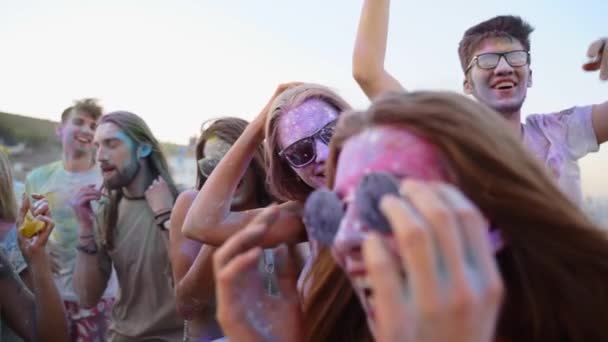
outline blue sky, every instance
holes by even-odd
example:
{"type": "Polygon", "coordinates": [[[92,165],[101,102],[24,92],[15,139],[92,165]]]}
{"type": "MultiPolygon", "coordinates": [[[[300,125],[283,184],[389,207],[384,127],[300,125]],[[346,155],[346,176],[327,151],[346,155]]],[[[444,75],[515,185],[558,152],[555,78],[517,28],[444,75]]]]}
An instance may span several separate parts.
{"type": "MultiPolygon", "coordinates": [[[[356,107],[365,107],[368,102],[351,78],[351,54],[361,4],[361,0],[273,0],[164,0],[128,1],[123,0],[83,1],[58,0],[52,1],[0,0],[0,79],[0,110],[56,120],[61,111],[75,99],[83,97],[98,97],[107,110],[127,109],[143,116],[160,139],[185,144],[206,119],[228,115],[252,119],[262,107],[278,83],[293,80],[313,81],[332,87],[356,107]]],[[[601,102],[608,99],[608,83],[601,83],[595,74],[586,74],[580,70],[589,42],[608,34],[605,15],[608,11],[608,2],[604,0],[572,1],[568,0],[512,1],[467,1],[429,0],[425,1],[393,0],[386,67],[409,89],[444,89],[460,91],[462,79],[456,49],[463,30],[477,22],[499,14],[519,14],[537,27],[532,36],[534,83],[524,109],[526,113],[555,111],[575,105],[601,102]]],[[[608,154],[604,151],[582,161],[586,189],[608,194],[608,181],[600,170],[608,170],[608,154]]]]}

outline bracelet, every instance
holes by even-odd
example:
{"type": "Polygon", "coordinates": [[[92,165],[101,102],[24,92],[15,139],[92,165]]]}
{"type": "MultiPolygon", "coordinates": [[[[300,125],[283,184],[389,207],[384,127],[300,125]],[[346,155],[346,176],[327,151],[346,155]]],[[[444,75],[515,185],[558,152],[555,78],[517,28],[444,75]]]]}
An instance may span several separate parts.
{"type": "Polygon", "coordinates": [[[170,207],[169,209],[165,209],[157,213],[154,213],[154,217],[155,219],[167,214],[171,214],[172,209],[170,207]]]}
{"type": "Polygon", "coordinates": [[[171,215],[171,212],[168,212],[161,214],[154,217],[155,222],[159,223],[159,222],[161,223],[169,219],[171,215]]]}
{"type": "Polygon", "coordinates": [[[86,253],[84,254],[95,255],[98,251],[98,249],[96,244],[90,244],[86,245],[77,245],[76,248],[77,250],[86,253]]]}

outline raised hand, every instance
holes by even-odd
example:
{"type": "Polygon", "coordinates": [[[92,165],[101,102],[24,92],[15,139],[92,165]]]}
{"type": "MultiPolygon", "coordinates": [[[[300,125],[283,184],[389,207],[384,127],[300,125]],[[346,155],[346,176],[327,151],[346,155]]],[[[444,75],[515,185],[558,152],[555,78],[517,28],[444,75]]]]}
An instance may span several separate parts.
{"type": "Polygon", "coordinates": [[[173,206],[174,199],[169,187],[163,178],[159,176],[157,179],[155,179],[145,192],[145,197],[150,207],[155,214],[155,215],[170,211],[173,206]]]}
{"type": "Polygon", "coordinates": [[[244,229],[236,234],[217,250],[213,258],[216,279],[217,317],[226,336],[232,341],[298,341],[302,335],[302,316],[299,297],[296,287],[298,273],[294,257],[294,251],[284,245],[278,248],[274,258],[280,294],[276,295],[268,294],[266,284],[257,266],[262,250],[259,246],[268,227],[278,216],[277,208],[273,206],[266,209],[259,215],[244,229]]]}
{"type": "Polygon", "coordinates": [[[381,209],[391,224],[395,242],[391,247],[384,238],[374,232],[363,244],[363,254],[373,291],[375,335],[379,341],[491,341],[494,337],[496,321],[503,293],[503,285],[488,236],[488,224],[479,211],[460,191],[450,185],[409,181],[403,183],[400,190],[402,197],[388,196],[381,201],[381,209]],[[390,248],[396,246],[396,255],[390,248]]]}
{"type": "Polygon", "coordinates": [[[22,224],[29,211],[34,219],[45,224],[43,228],[35,235],[31,237],[26,236],[20,231],[18,235],[18,239],[20,248],[25,260],[30,264],[40,259],[47,259],[47,255],[45,249],[46,244],[55,224],[51,217],[51,215],[47,200],[41,195],[35,194],[31,196],[36,200],[34,206],[31,206],[30,199],[25,197],[22,204],[17,221],[18,225],[22,224]]]}
{"type": "Polygon", "coordinates": [[[262,110],[254,120],[257,121],[263,125],[266,123],[266,120],[270,113],[269,112],[270,108],[277,97],[286,90],[293,87],[303,84],[302,82],[290,82],[284,83],[278,85],[273,94],[262,110]]]}
{"type": "Polygon", "coordinates": [[[82,187],[70,200],[70,205],[73,209],[81,229],[92,230],[95,222],[95,214],[91,205],[91,201],[98,200],[100,199],[102,195],[100,190],[93,184],[82,187]]]}
{"type": "Polygon", "coordinates": [[[587,63],[583,64],[583,69],[587,71],[599,71],[599,75],[600,79],[604,81],[608,80],[608,38],[601,38],[591,43],[588,49],[587,53],[587,57],[590,59],[587,63]]]}

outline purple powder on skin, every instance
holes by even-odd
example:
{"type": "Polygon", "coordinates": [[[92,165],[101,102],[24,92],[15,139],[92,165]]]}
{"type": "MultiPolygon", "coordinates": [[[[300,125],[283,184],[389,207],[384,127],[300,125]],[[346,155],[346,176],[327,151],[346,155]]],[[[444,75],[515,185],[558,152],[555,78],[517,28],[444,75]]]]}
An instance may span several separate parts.
{"type": "Polygon", "coordinates": [[[381,198],[385,195],[390,194],[399,195],[398,182],[393,176],[385,173],[371,173],[364,177],[357,188],[355,196],[355,204],[359,212],[360,217],[365,223],[369,227],[384,233],[391,233],[391,227],[388,221],[380,210],[379,205],[381,198]]]}
{"type": "Polygon", "coordinates": [[[343,205],[336,194],[326,189],[319,189],[312,193],[307,200],[304,209],[304,222],[307,231],[310,238],[314,239],[327,246],[331,246],[333,242],[344,213],[343,205]]]}

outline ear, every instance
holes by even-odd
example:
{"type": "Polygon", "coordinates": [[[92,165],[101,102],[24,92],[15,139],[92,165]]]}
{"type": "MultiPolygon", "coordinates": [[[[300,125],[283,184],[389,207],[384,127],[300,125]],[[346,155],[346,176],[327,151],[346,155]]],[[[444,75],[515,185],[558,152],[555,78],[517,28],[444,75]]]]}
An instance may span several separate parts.
{"type": "Polygon", "coordinates": [[[533,84],[533,76],[532,78],[533,74],[532,69],[529,70],[529,75],[527,85],[528,88],[531,88],[533,84]]]}
{"type": "Polygon", "coordinates": [[[473,87],[471,82],[468,79],[468,77],[465,77],[464,81],[463,79],[463,92],[468,95],[471,95],[473,91],[473,87]]]}
{"type": "Polygon", "coordinates": [[[152,148],[149,144],[145,143],[147,144],[141,144],[137,149],[137,154],[138,158],[144,158],[148,157],[151,153],[152,152],[152,148]]]}

